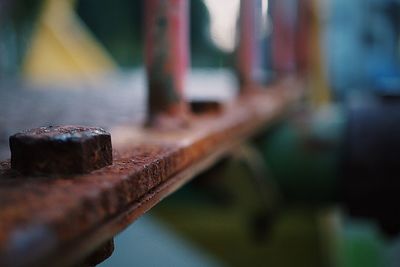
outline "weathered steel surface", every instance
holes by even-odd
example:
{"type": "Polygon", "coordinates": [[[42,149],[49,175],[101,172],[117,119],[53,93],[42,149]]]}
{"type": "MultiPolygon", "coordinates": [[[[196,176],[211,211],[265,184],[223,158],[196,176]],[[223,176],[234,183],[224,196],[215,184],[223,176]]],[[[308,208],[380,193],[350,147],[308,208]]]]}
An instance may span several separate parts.
{"type": "Polygon", "coordinates": [[[54,174],[72,174],[87,173],[91,171],[112,164],[112,156],[111,135],[102,129],[96,127],[74,126],[70,125],[68,126],[54,126],[42,127],[28,130],[15,134],[10,137],[11,161],[11,168],[27,175],[54,174]]]}
{"type": "Polygon", "coordinates": [[[146,68],[149,87],[149,123],[157,123],[158,116],[173,115],[176,117],[185,112],[187,108],[184,102],[183,94],[184,82],[188,64],[189,54],[188,44],[189,40],[188,23],[188,0],[147,0],[145,3],[145,44],[146,68]]]}
{"type": "Polygon", "coordinates": [[[284,83],[262,93],[249,94],[226,105],[222,112],[213,116],[193,117],[189,127],[175,131],[157,131],[153,129],[126,127],[115,128],[111,131],[114,149],[114,161],[112,165],[88,174],[65,177],[61,176],[56,179],[45,177],[23,177],[11,169],[9,161],[0,162],[0,266],[61,266],[73,263],[86,256],[96,248],[111,238],[120,231],[166,196],[177,189],[196,174],[208,167],[238,143],[254,134],[282,115],[299,96],[299,92],[293,83],[284,83]]]}

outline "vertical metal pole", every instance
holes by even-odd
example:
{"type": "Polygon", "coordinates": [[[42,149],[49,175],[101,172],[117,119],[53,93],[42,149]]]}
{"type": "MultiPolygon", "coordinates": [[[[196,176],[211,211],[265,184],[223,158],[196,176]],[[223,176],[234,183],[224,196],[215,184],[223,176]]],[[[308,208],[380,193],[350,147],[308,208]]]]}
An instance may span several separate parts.
{"type": "Polygon", "coordinates": [[[296,69],[295,42],[295,36],[297,16],[297,0],[274,0],[271,4],[272,9],[273,27],[272,49],[274,70],[276,71],[278,76],[283,76],[287,74],[293,73],[296,69]]]}
{"type": "Polygon", "coordinates": [[[312,12],[312,0],[298,0],[298,10],[297,25],[295,35],[295,52],[297,67],[297,71],[300,76],[306,76],[308,73],[310,65],[310,54],[311,50],[310,48],[312,44],[310,42],[311,33],[311,29],[312,23],[314,19],[314,15],[312,12]]]}
{"type": "Polygon", "coordinates": [[[260,36],[260,28],[262,15],[261,0],[240,0],[239,27],[239,35],[236,59],[236,65],[237,73],[241,90],[241,94],[250,91],[254,88],[256,81],[256,72],[259,68],[260,36]]]}
{"type": "Polygon", "coordinates": [[[160,116],[178,117],[186,112],[187,106],[184,100],[183,95],[185,77],[189,59],[188,16],[188,11],[189,5],[188,0],[145,0],[145,61],[149,90],[148,103],[149,119],[148,123],[152,124],[160,116]]]}

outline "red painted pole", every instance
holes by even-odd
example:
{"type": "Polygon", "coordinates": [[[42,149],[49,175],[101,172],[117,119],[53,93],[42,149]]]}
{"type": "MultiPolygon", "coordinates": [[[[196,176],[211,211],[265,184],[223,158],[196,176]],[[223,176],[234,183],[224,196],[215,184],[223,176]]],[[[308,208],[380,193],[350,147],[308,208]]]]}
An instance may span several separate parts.
{"type": "Polygon", "coordinates": [[[239,23],[239,34],[237,51],[236,64],[237,73],[242,94],[254,88],[256,81],[256,73],[259,67],[260,49],[260,29],[262,16],[261,1],[259,0],[241,0],[240,4],[239,23]]]}
{"type": "Polygon", "coordinates": [[[183,95],[185,77],[189,59],[189,35],[188,28],[189,24],[188,15],[188,9],[189,5],[188,0],[145,0],[145,61],[149,91],[148,101],[149,121],[151,125],[161,117],[183,117],[186,112],[187,108],[183,95]]]}
{"type": "Polygon", "coordinates": [[[272,8],[273,28],[272,47],[273,59],[273,66],[278,76],[282,76],[296,72],[295,71],[297,66],[296,62],[295,45],[296,39],[297,5],[297,0],[274,0],[269,4],[272,8]]]}

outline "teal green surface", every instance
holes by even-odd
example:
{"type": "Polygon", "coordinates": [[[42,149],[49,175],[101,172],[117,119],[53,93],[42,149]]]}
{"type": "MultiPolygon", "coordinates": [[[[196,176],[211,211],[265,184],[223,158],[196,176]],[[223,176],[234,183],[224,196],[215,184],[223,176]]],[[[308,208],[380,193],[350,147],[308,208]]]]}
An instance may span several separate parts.
{"type": "Polygon", "coordinates": [[[337,194],[337,186],[341,143],[344,126],[344,119],[340,109],[332,109],[333,110],[325,111],[321,111],[322,115],[307,115],[302,118],[294,118],[276,127],[270,131],[262,138],[257,143],[264,157],[265,163],[274,178],[280,186],[281,190],[288,199],[295,201],[302,201],[308,203],[319,203],[334,200],[337,194]]]}
{"type": "Polygon", "coordinates": [[[384,267],[389,266],[388,259],[388,246],[385,241],[379,233],[379,232],[373,225],[364,223],[352,223],[348,223],[343,227],[338,248],[338,267],[384,267]]]}

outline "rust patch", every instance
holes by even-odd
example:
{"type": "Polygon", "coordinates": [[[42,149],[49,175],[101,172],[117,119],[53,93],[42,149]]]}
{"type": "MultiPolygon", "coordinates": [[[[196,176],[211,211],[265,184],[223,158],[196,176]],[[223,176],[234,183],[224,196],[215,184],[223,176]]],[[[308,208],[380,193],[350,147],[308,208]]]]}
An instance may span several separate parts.
{"type": "Polygon", "coordinates": [[[184,113],[189,111],[183,97],[184,84],[189,58],[189,39],[188,26],[189,0],[147,0],[145,3],[145,50],[147,78],[149,86],[148,109],[149,116],[147,124],[153,126],[168,126],[168,128],[176,126],[181,127],[185,125],[184,113]],[[165,114],[176,118],[159,118],[160,114],[165,114]],[[171,127],[165,124],[166,120],[170,120],[171,127]]]}
{"type": "Polygon", "coordinates": [[[217,101],[207,100],[192,100],[191,102],[190,100],[190,105],[191,111],[195,114],[199,115],[210,114],[218,114],[222,112],[223,110],[223,104],[217,101]]]}
{"type": "Polygon", "coordinates": [[[35,258],[23,257],[21,266],[33,265],[34,259],[48,259],[57,254],[57,262],[61,262],[66,255],[83,253],[84,249],[78,245],[87,242],[88,235],[102,237],[86,245],[92,249],[112,237],[161,199],[181,186],[186,180],[182,181],[179,175],[183,172],[189,173],[191,178],[200,171],[196,169],[190,170],[197,164],[209,158],[212,162],[219,158],[210,157],[217,151],[225,151],[264,128],[269,123],[284,115],[293,102],[297,100],[301,94],[291,83],[289,87],[277,85],[266,92],[245,96],[226,106],[223,112],[214,116],[200,116],[192,120],[189,127],[177,131],[161,132],[156,129],[124,127],[117,131],[112,131],[114,148],[114,160],[113,164],[87,174],[68,176],[58,174],[57,179],[41,176],[34,177],[21,175],[12,170],[9,162],[0,162],[0,266],[16,266],[11,260],[29,254],[29,247],[43,247],[34,254],[35,258]],[[39,224],[42,235],[31,236],[27,230],[39,224]],[[105,231],[100,230],[109,225],[111,220],[117,217],[121,218],[117,224],[105,231]],[[170,182],[172,190],[163,191],[157,189],[170,182]],[[19,240],[18,246],[13,246],[15,239],[24,235],[23,241],[19,240]],[[149,197],[155,200],[149,205],[149,197]],[[50,243],[46,240],[51,240],[51,246],[43,245],[50,243]],[[132,216],[133,211],[138,214],[132,216]]]}
{"type": "Polygon", "coordinates": [[[11,152],[11,168],[28,175],[53,174],[70,174],[85,173],[112,164],[112,153],[111,138],[110,134],[100,128],[79,126],[50,126],[32,129],[12,135],[9,140],[11,152]]]}

